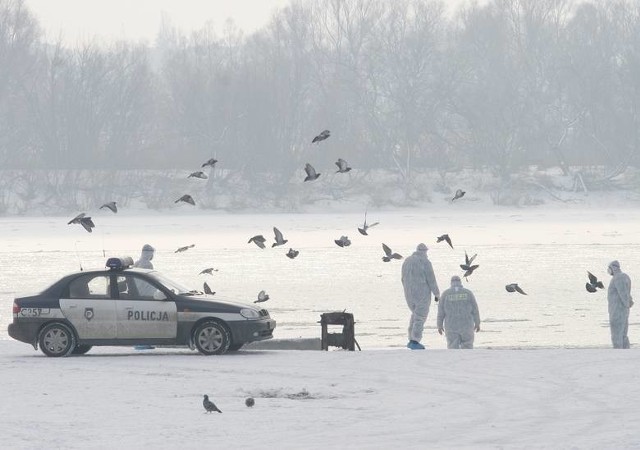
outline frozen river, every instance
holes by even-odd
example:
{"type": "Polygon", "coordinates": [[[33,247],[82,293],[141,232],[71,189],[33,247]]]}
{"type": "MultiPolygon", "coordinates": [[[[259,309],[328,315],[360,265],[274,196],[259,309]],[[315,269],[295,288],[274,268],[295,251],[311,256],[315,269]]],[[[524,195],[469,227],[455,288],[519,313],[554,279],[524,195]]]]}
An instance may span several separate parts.
{"type": "MultiPolygon", "coordinates": [[[[130,255],[136,259],[143,244],[148,243],[156,247],[155,268],[185,285],[200,289],[205,280],[216,292],[216,297],[252,302],[264,288],[272,299],[263,304],[277,321],[276,338],[320,337],[320,313],[337,310],[352,312],[356,320],[356,338],[363,349],[405,346],[408,315],[400,281],[400,261],[382,262],[381,242],[407,257],[419,242],[426,242],[441,290],[448,287],[451,275],[460,273],[465,251],[478,254],[476,262],[480,267],[465,284],[477,294],[483,329],[476,337],[476,347],[609,347],[606,290],[590,295],[584,290],[587,269],[609,283],[606,266],[611,259],[620,259],[623,268],[637,284],[639,277],[640,213],[634,210],[545,209],[470,211],[454,205],[436,210],[369,211],[369,222],[381,221],[366,238],[355,229],[362,221],[362,214],[233,214],[171,215],[100,211],[92,213],[96,227],[91,235],[77,225],[67,225],[68,217],[0,218],[0,232],[3,237],[0,252],[0,339],[9,339],[6,330],[11,318],[12,299],[16,294],[36,292],[67,273],[83,268],[103,267],[107,256],[130,255]],[[273,226],[277,226],[289,241],[284,247],[271,248],[273,226]],[[246,240],[257,233],[269,238],[267,249],[261,250],[246,240]],[[529,295],[507,294],[504,284],[517,282],[529,295]],[[332,242],[343,234],[351,238],[352,246],[340,249],[332,242]],[[456,249],[435,242],[437,235],[449,233],[456,249]],[[285,255],[290,246],[300,251],[298,259],[290,260],[285,255]],[[213,276],[197,274],[207,266],[219,269],[213,276]],[[173,253],[179,247],[192,244],[196,247],[182,253],[173,253]]],[[[433,304],[426,326],[424,342],[430,348],[445,348],[445,341],[434,331],[437,305],[433,304]]],[[[632,310],[629,336],[633,346],[640,338],[637,311],[632,310]]]]}

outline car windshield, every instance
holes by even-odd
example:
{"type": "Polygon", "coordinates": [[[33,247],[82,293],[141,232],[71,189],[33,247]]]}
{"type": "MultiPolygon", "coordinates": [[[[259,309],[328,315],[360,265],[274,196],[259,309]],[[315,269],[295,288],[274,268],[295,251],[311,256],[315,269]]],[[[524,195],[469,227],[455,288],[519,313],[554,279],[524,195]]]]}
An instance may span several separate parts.
{"type": "Polygon", "coordinates": [[[175,294],[186,295],[192,295],[199,294],[199,292],[195,290],[186,287],[174,281],[169,279],[163,275],[158,272],[153,272],[152,276],[166,288],[170,290],[175,294]]]}

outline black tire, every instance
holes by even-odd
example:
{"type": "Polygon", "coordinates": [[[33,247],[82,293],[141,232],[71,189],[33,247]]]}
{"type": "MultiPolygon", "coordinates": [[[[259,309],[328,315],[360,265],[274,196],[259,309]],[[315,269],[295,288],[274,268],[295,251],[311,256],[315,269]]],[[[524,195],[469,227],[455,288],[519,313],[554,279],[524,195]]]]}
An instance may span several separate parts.
{"type": "Polygon", "coordinates": [[[244,343],[235,343],[230,345],[229,346],[227,352],[237,351],[243,347],[244,345],[244,343]]]}
{"type": "Polygon", "coordinates": [[[76,355],[82,355],[87,353],[92,347],[91,345],[86,345],[78,344],[74,349],[71,354],[76,355]]]}
{"type": "Polygon", "coordinates": [[[226,326],[219,322],[213,321],[208,321],[201,324],[196,327],[193,336],[195,345],[198,351],[205,355],[219,355],[223,354],[228,350],[230,343],[230,339],[229,332],[226,326]]]}
{"type": "Polygon", "coordinates": [[[41,350],[46,356],[53,357],[64,357],[70,355],[72,351],[76,348],[76,338],[74,332],[66,325],[62,323],[52,323],[46,326],[39,332],[38,342],[41,350]]]}

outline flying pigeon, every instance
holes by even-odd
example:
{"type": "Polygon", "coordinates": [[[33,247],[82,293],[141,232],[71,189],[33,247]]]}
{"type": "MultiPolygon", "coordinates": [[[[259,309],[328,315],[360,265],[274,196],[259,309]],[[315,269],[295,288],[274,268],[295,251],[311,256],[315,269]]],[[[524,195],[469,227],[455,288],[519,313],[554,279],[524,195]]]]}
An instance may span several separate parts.
{"type": "Polygon", "coordinates": [[[308,163],[306,163],[304,169],[307,175],[304,181],[313,181],[317,179],[320,175],[320,173],[317,173],[313,167],[308,163]]]}
{"type": "Polygon", "coordinates": [[[195,202],[191,195],[187,194],[185,194],[173,203],[177,203],[181,201],[195,206],[195,202]]]}
{"type": "Polygon", "coordinates": [[[352,170],[352,168],[348,166],[347,162],[343,159],[339,158],[337,162],[334,163],[337,165],[338,169],[335,173],[346,173],[352,170]]]}
{"type": "Polygon", "coordinates": [[[382,257],[383,262],[388,262],[392,259],[401,259],[403,258],[400,254],[392,252],[392,251],[386,244],[382,243],[382,247],[385,254],[386,255],[382,257]]]}
{"type": "Polygon", "coordinates": [[[365,216],[364,223],[362,227],[363,228],[358,227],[358,231],[363,235],[368,235],[367,230],[370,228],[375,226],[379,224],[379,222],[376,222],[371,224],[367,224],[366,217],[367,219],[367,213],[365,210],[365,216]]]}
{"type": "Polygon", "coordinates": [[[265,244],[266,240],[263,235],[256,235],[249,239],[248,243],[254,242],[252,243],[254,243],[259,247],[263,249],[265,248],[265,244]]]}
{"type": "Polygon", "coordinates": [[[208,395],[204,395],[203,405],[206,411],[206,412],[210,413],[216,411],[214,412],[222,413],[214,403],[209,400],[208,395]]]}
{"type": "Polygon", "coordinates": [[[286,256],[290,258],[290,259],[294,259],[295,258],[299,255],[299,251],[295,250],[291,248],[290,248],[288,252],[287,251],[286,256]]]}
{"type": "Polygon", "coordinates": [[[212,291],[208,284],[205,282],[204,281],[203,287],[204,293],[210,295],[214,295],[215,293],[216,292],[212,291]]]}
{"type": "Polygon", "coordinates": [[[527,295],[518,285],[517,283],[512,283],[505,286],[506,291],[509,292],[514,293],[512,292],[517,292],[523,295],[527,295]]]}
{"type": "Polygon", "coordinates": [[[587,282],[585,286],[587,291],[591,293],[595,293],[597,290],[597,288],[593,285],[591,283],[587,282]]]}
{"type": "Polygon", "coordinates": [[[347,247],[351,245],[351,242],[347,236],[341,236],[340,239],[333,241],[340,247],[347,247]]]}
{"type": "Polygon", "coordinates": [[[471,265],[474,259],[476,258],[477,254],[474,254],[470,259],[468,256],[465,250],[465,264],[460,265],[461,269],[465,270],[465,273],[462,275],[466,278],[465,279],[473,273],[479,266],[480,265],[471,265]]]}
{"type": "Polygon", "coordinates": [[[102,205],[99,209],[107,208],[111,210],[113,213],[117,213],[117,206],[115,201],[111,201],[102,205]]]}
{"type": "Polygon", "coordinates": [[[218,270],[219,269],[209,268],[205,268],[198,274],[206,274],[213,275],[212,271],[213,272],[217,272],[218,270]]]}
{"type": "Polygon", "coordinates": [[[590,284],[595,288],[605,289],[604,288],[604,286],[602,282],[597,279],[597,277],[588,271],[589,284],[590,284]]]}
{"type": "Polygon", "coordinates": [[[324,130],[318,135],[313,138],[312,143],[318,143],[330,137],[330,131],[328,130],[324,130]]]}
{"type": "Polygon", "coordinates": [[[280,246],[283,245],[289,241],[283,238],[283,234],[275,227],[273,229],[275,237],[275,242],[276,243],[272,244],[272,248],[276,246],[280,246]]]}
{"type": "Polygon", "coordinates": [[[457,190],[452,200],[453,201],[457,200],[457,199],[461,198],[465,195],[466,191],[462,191],[461,189],[457,189],[457,190]]]}
{"type": "Polygon", "coordinates": [[[446,241],[448,244],[452,249],[454,248],[452,244],[451,240],[448,234],[444,234],[436,238],[438,243],[444,241],[446,241]]]}
{"type": "Polygon", "coordinates": [[[191,248],[195,247],[195,244],[191,244],[186,246],[180,247],[176,250],[175,251],[174,253],[177,253],[186,251],[191,248]]]}
{"type": "Polygon", "coordinates": [[[270,298],[268,294],[266,294],[264,290],[261,290],[258,294],[258,299],[254,301],[254,303],[258,303],[267,301],[270,298]]]}
{"type": "Polygon", "coordinates": [[[86,231],[91,233],[93,228],[95,227],[95,225],[92,220],[91,217],[86,216],[86,213],[80,213],[74,218],[70,221],[67,223],[70,224],[74,223],[81,224],[86,231]]]}
{"type": "Polygon", "coordinates": [[[203,168],[207,166],[214,168],[215,164],[219,161],[213,158],[211,158],[204,163],[203,163],[201,167],[203,168]]]}
{"type": "Polygon", "coordinates": [[[192,177],[202,179],[207,179],[208,177],[204,172],[200,171],[195,171],[197,172],[193,172],[186,178],[190,178],[192,177]]]}

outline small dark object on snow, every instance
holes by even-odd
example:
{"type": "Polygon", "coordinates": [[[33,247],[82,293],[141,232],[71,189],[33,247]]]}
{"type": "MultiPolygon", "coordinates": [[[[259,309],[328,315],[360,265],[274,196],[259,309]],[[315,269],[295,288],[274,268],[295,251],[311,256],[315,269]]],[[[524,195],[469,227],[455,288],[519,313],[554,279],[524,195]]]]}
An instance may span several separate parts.
{"type": "Polygon", "coordinates": [[[204,395],[203,405],[206,411],[206,412],[210,413],[216,411],[214,412],[222,413],[222,411],[218,409],[218,408],[213,402],[209,400],[208,395],[204,395]]]}
{"type": "Polygon", "coordinates": [[[444,234],[436,238],[438,243],[443,241],[447,242],[449,246],[453,249],[454,248],[452,244],[451,240],[448,234],[444,234]]]}
{"type": "Polygon", "coordinates": [[[253,407],[255,405],[255,401],[254,398],[250,397],[249,397],[245,399],[245,405],[248,407],[253,407]]]}

